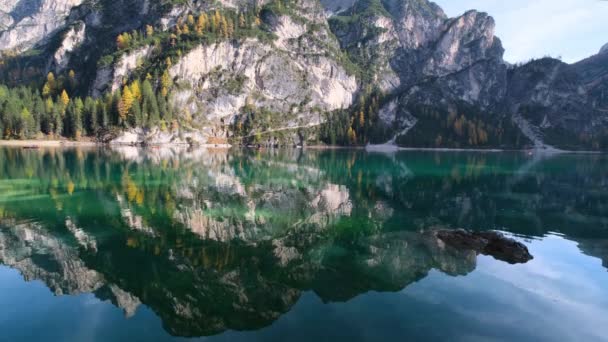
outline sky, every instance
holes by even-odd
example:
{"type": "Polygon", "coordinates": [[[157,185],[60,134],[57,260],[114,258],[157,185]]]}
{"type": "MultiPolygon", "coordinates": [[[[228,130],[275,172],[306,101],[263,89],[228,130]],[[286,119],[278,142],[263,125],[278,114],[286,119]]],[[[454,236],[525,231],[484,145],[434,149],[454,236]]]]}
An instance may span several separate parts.
{"type": "Polygon", "coordinates": [[[488,13],[494,17],[497,25],[496,34],[502,41],[505,48],[505,60],[514,63],[545,56],[560,57],[566,62],[575,62],[597,53],[604,44],[608,43],[608,0],[434,0],[451,17],[457,16],[470,9],[474,9],[488,13]]]}

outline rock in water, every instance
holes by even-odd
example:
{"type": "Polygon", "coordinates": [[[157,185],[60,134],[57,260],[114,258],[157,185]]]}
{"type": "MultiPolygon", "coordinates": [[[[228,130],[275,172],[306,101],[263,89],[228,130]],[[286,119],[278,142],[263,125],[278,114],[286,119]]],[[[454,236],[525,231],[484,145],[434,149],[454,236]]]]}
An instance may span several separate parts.
{"type": "Polygon", "coordinates": [[[478,253],[494,257],[495,259],[507,262],[511,264],[526,263],[534,258],[529,252],[527,247],[523,244],[505,236],[501,233],[492,231],[484,232],[473,232],[462,230],[436,230],[435,235],[446,244],[457,249],[468,249],[476,251],[478,253]]]}

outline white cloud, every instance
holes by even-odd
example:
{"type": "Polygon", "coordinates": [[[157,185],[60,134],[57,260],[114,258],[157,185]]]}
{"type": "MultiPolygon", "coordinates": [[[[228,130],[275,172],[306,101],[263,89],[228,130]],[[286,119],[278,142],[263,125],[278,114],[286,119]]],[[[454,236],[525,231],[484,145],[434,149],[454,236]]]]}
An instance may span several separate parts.
{"type": "Polygon", "coordinates": [[[439,5],[443,7],[448,15],[455,16],[460,14],[469,9],[475,9],[487,12],[495,18],[497,23],[497,34],[502,40],[506,50],[505,59],[511,62],[525,61],[531,58],[549,55],[556,57],[561,56],[566,62],[573,62],[589,56],[598,52],[601,46],[608,42],[608,1],[596,0],[512,0],[508,1],[500,0],[435,0],[439,5]]]}

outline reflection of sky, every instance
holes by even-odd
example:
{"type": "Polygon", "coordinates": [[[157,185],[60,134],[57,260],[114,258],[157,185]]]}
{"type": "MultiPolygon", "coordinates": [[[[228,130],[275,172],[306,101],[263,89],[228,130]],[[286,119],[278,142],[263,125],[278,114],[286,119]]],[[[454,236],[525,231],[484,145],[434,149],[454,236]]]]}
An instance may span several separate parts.
{"type": "MultiPolygon", "coordinates": [[[[522,340],[599,341],[604,337],[608,324],[608,274],[598,259],[581,254],[575,243],[556,236],[550,236],[544,239],[527,242],[535,259],[527,264],[512,266],[487,257],[479,257],[477,270],[466,277],[450,277],[434,270],[428,277],[398,293],[368,293],[345,303],[324,304],[312,292],[305,293],[292,310],[269,327],[256,332],[231,332],[207,339],[256,341],[283,340],[289,335],[289,341],[332,340],[341,341],[424,339],[429,340],[522,340]]],[[[17,271],[0,268],[0,328],[9,340],[105,340],[155,341],[164,335],[164,341],[172,338],[162,330],[161,321],[147,308],[140,308],[134,317],[126,319],[120,310],[108,303],[102,303],[90,295],[54,297],[42,283],[37,281],[25,284],[17,271]]]]}

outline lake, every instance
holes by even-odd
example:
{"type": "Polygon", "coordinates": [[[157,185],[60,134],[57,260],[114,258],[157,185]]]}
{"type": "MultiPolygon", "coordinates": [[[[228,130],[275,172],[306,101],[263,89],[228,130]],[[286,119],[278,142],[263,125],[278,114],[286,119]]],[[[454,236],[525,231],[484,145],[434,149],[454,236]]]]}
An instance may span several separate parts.
{"type": "Polygon", "coordinates": [[[410,151],[386,154],[347,150],[279,150],[275,151],[156,149],[119,148],[109,149],[41,149],[0,148],[0,328],[5,341],[169,341],[193,338],[215,341],[391,341],[414,340],[486,341],[606,341],[608,337],[608,156],[591,154],[529,155],[523,152],[432,152],[410,151]],[[534,259],[514,265],[471,250],[453,248],[440,241],[434,232],[461,228],[473,231],[495,230],[527,246],[534,259]]]}

